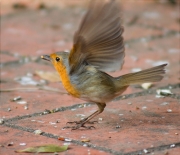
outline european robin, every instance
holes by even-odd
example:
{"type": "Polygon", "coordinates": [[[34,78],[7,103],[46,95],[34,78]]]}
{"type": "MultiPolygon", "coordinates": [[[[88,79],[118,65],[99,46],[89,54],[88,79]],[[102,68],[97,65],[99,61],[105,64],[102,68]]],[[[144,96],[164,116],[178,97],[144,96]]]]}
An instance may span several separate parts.
{"type": "Polygon", "coordinates": [[[135,84],[139,84],[149,82],[156,82],[161,80],[165,72],[164,67],[168,64],[164,64],[152,68],[140,71],[135,73],[131,73],[116,77],[113,77],[104,72],[115,71],[121,69],[123,65],[124,61],[125,51],[122,34],[124,30],[121,24],[122,22],[120,16],[120,9],[117,4],[114,0],[106,1],[102,1],[99,0],[95,1],[91,1],[89,8],[82,21],[79,28],[75,34],[73,42],[73,47],[70,52],[57,52],[50,55],[44,55],[40,57],[46,60],[51,61],[61,78],[62,83],[67,92],[73,96],[89,102],[96,103],[98,107],[98,110],[86,118],[80,121],[75,121],[76,125],[71,128],[75,130],[82,127],[87,128],[92,128],[93,126],[88,127],[84,125],[99,114],[102,113],[107,103],[114,99],[125,91],[129,85],[135,84]]]}

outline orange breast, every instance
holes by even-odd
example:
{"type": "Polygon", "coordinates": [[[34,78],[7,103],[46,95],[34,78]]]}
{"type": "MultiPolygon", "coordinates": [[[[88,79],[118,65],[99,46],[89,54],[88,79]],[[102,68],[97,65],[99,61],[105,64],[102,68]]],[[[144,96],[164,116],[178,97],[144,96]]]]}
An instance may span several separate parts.
{"type": "Polygon", "coordinates": [[[61,78],[61,80],[65,89],[66,89],[68,93],[75,97],[79,97],[81,95],[79,93],[71,83],[70,79],[65,66],[62,64],[59,66],[60,65],[55,65],[55,67],[59,74],[61,78]]]}

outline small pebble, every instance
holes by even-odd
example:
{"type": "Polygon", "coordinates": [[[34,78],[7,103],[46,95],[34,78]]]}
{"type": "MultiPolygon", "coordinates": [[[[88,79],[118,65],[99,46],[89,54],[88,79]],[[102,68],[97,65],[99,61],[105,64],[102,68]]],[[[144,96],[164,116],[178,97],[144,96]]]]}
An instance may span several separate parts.
{"type": "Polygon", "coordinates": [[[64,142],[66,143],[63,143],[63,145],[70,145],[72,143],[68,142],[64,142]]]}
{"type": "Polygon", "coordinates": [[[85,147],[87,147],[87,144],[82,145],[85,147]]]}
{"type": "Polygon", "coordinates": [[[45,114],[49,114],[51,112],[45,111],[43,112],[44,116],[45,114]]]}
{"type": "Polygon", "coordinates": [[[52,125],[55,125],[57,123],[55,122],[48,122],[52,125]]]}
{"type": "Polygon", "coordinates": [[[18,145],[24,146],[27,144],[25,143],[21,143],[18,145]]]}
{"type": "Polygon", "coordinates": [[[157,94],[159,95],[166,96],[174,94],[168,89],[160,89],[156,90],[157,94]]]}
{"type": "Polygon", "coordinates": [[[65,138],[66,143],[67,142],[71,142],[72,140],[73,139],[65,138]]]}
{"type": "Polygon", "coordinates": [[[8,108],[8,111],[11,111],[11,108],[8,108]]]}
{"type": "Polygon", "coordinates": [[[13,144],[15,143],[11,142],[6,146],[13,146],[13,144]]]}
{"type": "Polygon", "coordinates": [[[166,96],[159,95],[154,96],[157,98],[164,98],[166,96]]]}
{"type": "Polygon", "coordinates": [[[170,148],[174,148],[175,146],[175,144],[170,145],[170,148]]]}
{"type": "Polygon", "coordinates": [[[147,109],[147,107],[145,106],[143,106],[142,109],[143,110],[147,109]]]}
{"type": "Polygon", "coordinates": [[[126,98],[125,94],[123,97],[122,95],[122,99],[125,99],[126,98]]]}
{"type": "Polygon", "coordinates": [[[34,133],[36,135],[41,135],[43,132],[40,130],[35,130],[34,133]]]}
{"type": "Polygon", "coordinates": [[[170,109],[168,109],[167,112],[169,112],[169,113],[173,111],[170,109]]]}
{"type": "Polygon", "coordinates": [[[84,135],[82,135],[81,138],[84,139],[87,137],[84,135]]]}
{"type": "Polygon", "coordinates": [[[166,102],[164,102],[159,105],[168,105],[170,103],[166,102]]]}
{"type": "Polygon", "coordinates": [[[118,125],[117,124],[116,129],[120,128],[120,125],[118,125]]]}
{"type": "Polygon", "coordinates": [[[45,121],[38,120],[37,122],[41,123],[45,123],[45,121]]]}
{"type": "Polygon", "coordinates": [[[149,152],[148,151],[147,149],[143,149],[143,150],[145,154],[149,152]]]}
{"type": "Polygon", "coordinates": [[[83,114],[76,114],[76,116],[81,117],[85,117],[85,115],[83,114]]]}
{"type": "Polygon", "coordinates": [[[4,120],[2,119],[0,119],[0,124],[3,124],[4,122],[4,120]]]}
{"type": "Polygon", "coordinates": [[[141,86],[142,88],[147,90],[148,89],[151,87],[152,87],[152,83],[145,83],[141,84],[141,86]]]}
{"type": "Polygon", "coordinates": [[[21,99],[21,96],[16,96],[18,97],[13,97],[15,98],[9,100],[13,101],[16,101],[21,99]]]}
{"type": "Polygon", "coordinates": [[[134,68],[131,70],[134,74],[134,72],[138,72],[142,70],[141,68],[134,68]]]}
{"type": "Polygon", "coordinates": [[[28,106],[24,106],[24,109],[27,110],[28,110],[28,106]]]}
{"type": "Polygon", "coordinates": [[[76,109],[71,109],[71,111],[74,111],[78,109],[76,109]]]}
{"type": "Polygon", "coordinates": [[[15,103],[22,104],[27,104],[27,102],[25,101],[19,101],[15,103]]]}

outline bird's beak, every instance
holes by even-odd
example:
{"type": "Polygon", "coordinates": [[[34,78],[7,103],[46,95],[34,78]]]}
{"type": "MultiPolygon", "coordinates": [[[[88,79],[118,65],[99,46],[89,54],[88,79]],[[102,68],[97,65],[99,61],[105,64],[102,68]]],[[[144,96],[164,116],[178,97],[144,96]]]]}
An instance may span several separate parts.
{"type": "Polygon", "coordinates": [[[42,55],[41,58],[48,61],[51,61],[51,59],[49,55],[42,55]]]}

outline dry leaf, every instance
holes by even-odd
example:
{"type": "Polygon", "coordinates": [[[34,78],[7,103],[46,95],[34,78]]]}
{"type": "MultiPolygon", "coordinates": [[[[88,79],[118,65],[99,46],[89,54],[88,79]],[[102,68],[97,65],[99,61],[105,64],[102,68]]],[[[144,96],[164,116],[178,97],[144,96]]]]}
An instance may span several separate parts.
{"type": "Polygon", "coordinates": [[[81,142],[90,142],[90,140],[88,139],[82,139],[81,142]]]}
{"type": "Polygon", "coordinates": [[[56,72],[52,72],[38,71],[39,70],[35,71],[35,74],[42,78],[42,79],[47,80],[51,82],[57,82],[61,81],[60,78],[59,74],[56,72]]]}
{"type": "Polygon", "coordinates": [[[21,153],[23,152],[26,153],[24,152],[29,153],[42,153],[40,152],[47,153],[62,152],[67,150],[68,149],[68,145],[58,146],[59,145],[49,144],[48,145],[44,145],[40,146],[30,147],[22,150],[18,150],[14,152],[21,153]]]}

